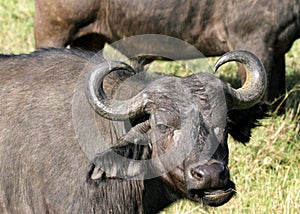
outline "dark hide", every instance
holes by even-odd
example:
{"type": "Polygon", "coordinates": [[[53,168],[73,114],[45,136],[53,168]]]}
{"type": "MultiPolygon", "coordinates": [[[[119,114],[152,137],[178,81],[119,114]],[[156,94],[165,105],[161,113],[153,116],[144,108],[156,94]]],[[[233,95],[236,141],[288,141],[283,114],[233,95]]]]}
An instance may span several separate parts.
{"type": "MultiPolygon", "coordinates": [[[[186,198],[185,194],[174,185],[166,184],[161,177],[145,180],[131,180],[116,178],[117,174],[102,172],[97,163],[103,161],[111,164],[112,168],[118,168],[121,164],[110,160],[110,156],[104,156],[112,150],[123,156],[133,159],[148,159],[152,154],[152,150],[147,143],[140,145],[127,143],[130,139],[130,135],[120,139],[124,141],[123,145],[116,146],[117,130],[111,129],[109,121],[99,117],[100,124],[99,131],[105,133],[105,141],[111,143],[111,149],[94,157],[94,164],[87,158],[77,140],[72,121],[72,98],[77,79],[83,68],[93,55],[87,52],[58,49],[51,49],[38,51],[27,55],[0,55],[0,165],[0,213],[108,213],[156,213],[180,198],[186,198]]],[[[249,139],[250,132],[244,132],[241,138],[238,129],[243,126],[247,131],[256,126],[256,119],[262,115],[243,114],[243,120],[239,120],[238,113],[228,114],[228,130],[238,140],[249,139]],[[245,125],[242,121],[249,121],[245,125]]],[[[107,82],[117,84],[127,74],[121,71],[108,77],[107,82]]],[[[136,167],[150,167],[137,165],[132,167],[123,166],[125,175],[136,175],[136,167]]],[[[146,128],[137,126],[146,121],[148,115],[144,115],[144,118],[137,118],[132,132],[146,128]]],[[[107,84],[107,93],[114,88],[114,84],[107,84]]],[[[91,67],[96,66],[90,63],[91,67]]]]}
{"type": "Polygon", "coordinates": [[[35,33],[36,47],[59,47],[69,45],[85,48],[91,50],[101,50],[105,42],[110,43],[133,35],[148,34],[163,34],[178,38],[191,44],[197,48],[206,56],[219,56],[230,50],[244,49],[253,52],[262,60],[268,74],[268,80],[269,84],[264,99],[270,101],[285,93],[285,61],[284,56],[296,39],[300,37],[300,0],[291,0],[287,1],[275,0],[246,1],[232,0],[223,1],[215,0],[210,1],[204,0],[169,0],[161,4],[160,0],[145,1],[135,0],[112,0],[108,1],[94,0],[86,2],[75,0],[64,1],[60,0],[47,1],[43,0],[35,0],[35,33]]]}

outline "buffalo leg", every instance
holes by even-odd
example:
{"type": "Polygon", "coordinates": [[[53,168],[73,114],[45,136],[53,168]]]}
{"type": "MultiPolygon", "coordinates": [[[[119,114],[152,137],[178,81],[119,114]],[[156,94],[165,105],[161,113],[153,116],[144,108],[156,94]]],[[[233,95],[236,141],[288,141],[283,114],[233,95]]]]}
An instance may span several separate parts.
{"type": "Polygon", "coordinates": [[[272,108],[274,110],[278,110],[278,113],[282,113],[283,110],[285,106],[284,103],[284,98],[283,96],[285,92],[285,59],[284,55],[279,55],[281,56],[276,56],[274,60],[270,70],[269,71],[269,78],[268,89],[265,96],[267,96],[266,99],[271,102],[273,103],[272,108]]]}

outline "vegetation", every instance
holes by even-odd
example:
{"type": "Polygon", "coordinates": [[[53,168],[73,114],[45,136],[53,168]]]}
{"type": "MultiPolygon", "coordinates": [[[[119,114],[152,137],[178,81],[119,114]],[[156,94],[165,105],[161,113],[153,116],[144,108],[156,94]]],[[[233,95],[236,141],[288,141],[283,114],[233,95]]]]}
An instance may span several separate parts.
{"type": "MultiPolygon", "coordinates": [[[[282,115],[271,114],[269,118],[262,120],[262,126],[256,129],[253,133],[251,141],[245,146],[230,139],[230,165],[232,178],[237,187],[237,196],[225,205],[217,208],[210,208],[184,200],[180,201],[172,206],[161,212],[162,214],[173,213],[178,214],[184,213],[188,214],[195,213],[297,213],[300,209],[300,139],[299,131],[300,127],[300,39],[294,43],[292,48],[286,56],[287,63],[286,67],[287,69],[286,76],[287,92],[284,96],[286,103],[286,113],[282,115]]],[[[33,24],[34,4],[33,0],[9,0],[11,1],[0,0],[0,53],[26,53],[34,50],[33,24]]],[[[166,70],[179,75],[186,74],[186,65],[179,63],[173,65],[169,63],[160,63],[157,68],[166,70]]],[[[220,76],[230,81],[233,85],[236,84],[238,79],[234,72],[228,72],[236,65],[231,65],[221,71],[220,76]]],[[[208,62],[212,64],[216,59],[209,59],[208,62]]]]}
{"type": "Polygon", "coordinates": [[[25,52],[33,51],[34,49],[33,23],[34,5],[34,0],[9,0],[11,1],[0,0],[0,53],[13,53],[15,54],[25,52]]]}

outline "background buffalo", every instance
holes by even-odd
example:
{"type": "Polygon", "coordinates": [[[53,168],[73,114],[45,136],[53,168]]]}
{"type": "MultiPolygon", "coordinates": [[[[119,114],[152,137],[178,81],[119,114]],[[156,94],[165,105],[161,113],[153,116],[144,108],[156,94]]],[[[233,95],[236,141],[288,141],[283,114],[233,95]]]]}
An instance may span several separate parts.
{"type": "Polygon", "coordinates": [[[160,0],[145,1],[135,0],[128,1],[120,0],[107,1],[103,0],[94,0],[86,2],[75,0],[64,1],[60,0],[35,0],[35,33],[36,47],[58,47],[70,45],[95,50],[101,50],[106,42],[110,43],[132,35],[147,34],[163,34],[181,39],[195,46],[206,56],[219,56],[230,50],[242,49],[251,51],[262,59],[268,74],[268,86],[265,96],[265,100],[272,101],[285,93],[285,54],[290,48],[295,40],[300,37],[300,4],[298,0],[283,1],[279,0],[264,0],[258,1],[248,0],[244,1],[230,0],[223,2],[216,0],[211,1],[201,0],[167,0],[162,5],[160,0]]]}

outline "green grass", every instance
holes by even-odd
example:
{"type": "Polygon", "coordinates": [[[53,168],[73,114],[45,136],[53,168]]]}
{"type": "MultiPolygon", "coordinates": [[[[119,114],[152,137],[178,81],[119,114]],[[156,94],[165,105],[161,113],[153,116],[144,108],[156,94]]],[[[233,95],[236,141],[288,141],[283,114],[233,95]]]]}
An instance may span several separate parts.
{"type": "Polygon", "coordinates": [[[7,1],[5,0],[0,0],[0,53],[21,53],[35,50],[34,49],[33,22],[34,6],[34,0],[11,0],[7,1]]]}
{"type": "MultiPolygon", "coordinates": [[[[262,126],[256,129],[250,142],[246,147],[229,139],[230,153],[230,165],[232,178],[237,187],[237,196],[225,205],[217,208],[210,208],[184,200],[178,202],[160,213],[164,214],[173,213],[177,214],[200,213],[298,213],[300,209],[300,138],[299,134],[300,128],[300,43],[298,39],[294,44],[291,50],[287,53],[286,58],[287,93],[284,95],[287,103],[287,110],[285,114],[280,116],[272,113],[271,117],[262,121],[262,126]]],[[[25,53],[34,50],[33,23],[33,0],[0,0],[0,53],[25,53]]],[[[162,70],[179,75],[186,75],[195,68],[178,61],[175,65],[170,63],[158,63],[157,69],[162,70]]],[[[239,81],[236,72],[227,72],[233,69],[236,65],[232,64],[221,70],[219,75],[227,80],[233,85],[238,85],[239,81]]],[[[212,67],[215,58],[207,60],[212,67]]],[[[208,69],[204,62],[203,70],[208,69]]],[[[201,62],[193,62],[192,65],[199,63],[201,62]]]]}

